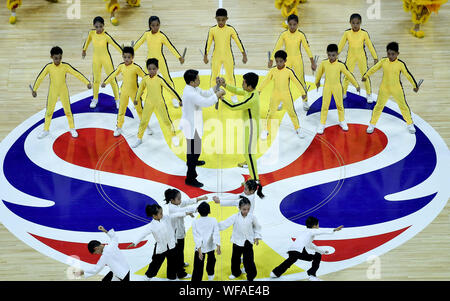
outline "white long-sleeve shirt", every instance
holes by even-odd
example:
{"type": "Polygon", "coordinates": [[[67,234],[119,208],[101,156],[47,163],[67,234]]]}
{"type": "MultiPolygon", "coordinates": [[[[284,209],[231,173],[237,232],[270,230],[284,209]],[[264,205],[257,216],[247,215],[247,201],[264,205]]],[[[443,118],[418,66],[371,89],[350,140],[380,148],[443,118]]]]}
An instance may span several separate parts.
{"type": "Polygon", "coordinates": [[[253,193],[252,195],[247,195],[243,192],[240,194],[236,194],[228,196],[220,197],[220,205],[223,206],[232,206],[230,207],[236,206],[238,207],[241,199],[240,196],[244,196],[244,197],[248,198],[251,204],[249,213],[253,214],[255,207],[256,204],[255,199],[255,195],[257,194],[253,193]]]}
{"type": "Polygon", "coordinates": [[[220,235],[218,222],[215,218],[204,216],[206,217],[201,217],[195,220],[192,225],[193,235],[195,246],[196,251],[201,248],[202,253],[207,253],[214,250],[220,243],[220,235]]]}
{"type": "Polygon", "coordinates": [[[299,232],[295,237],[295,241],[292,242],[288,250],[291,251],[297,251],[301,253],[304,247],[309,254],[317,252],[324,255],[324,250],[318,247],[313,243],[315,236],[319,235],[330,234],[334,233],[333,229],[319,229],[307,228],[304,230],[299,232]]]}
{"type": "Polygon", "coordinates": [[[169,215],[164,215],[159,221],[154,219],[150,223],[146,225],[138,238],[133,241],[135,246],[147,236],[151,234],[154,236],[156,243],[156,254],[160,254],[166,251],[175,247],[176,242],[175,237],[175,233],[171,223],[171,219],[169,215]]]}
{"type": "Polygon", "coordinates": [[[129,265],[125,257],[122,253],[118,247],[118,238],[113,229],[106,232],[110,239],[110,243],[104,246],[102,254],[100,258],[95,266],[84,271],[84,275],[86,278],[97,274],[107,265],[113,273],[115,278],[116,277],[122,280],[130,270],[129,265]]]}
{"type": "Polygon", "coordinates": [[[171,223],[174,230],[176,239],[181,239],[185,238],[186,233],[185,229],[184,218],[186,217],[186,213],[194,213],[197,207],[196,203],[196,199],[190,199],[188,200],[183,200],[179,205],[175,205],[171,203],[168,204],[169,211],[169,215],[171,219],[171,223]]]}
{"type": "Polygon", "coordinates": [[[179,124],[179,127],[183,132],[187,140],[188,139],[194,139],[194,136],[196,129],[199,136],[202,137],[203,133],[203,117],[202,108],[211,106],[215,104],[218,100],[218,99],[212,88],[208,90],[203,90],[197,87],[194,87],[190,85],[186,85],[183,91],[182,102],[183,102],[182,111],[182,117],[179,124]]]}
{"type": "Polygon", "coordinates": [[[255,238],[262,239],[261,231],[261,227],[257,220],[256,216],[252,214],[248,213],[246,217],[242,216],[241,212],[238,212],[225,220],[219,223],[219,230],[222,231],[233,225],[233,229],[231,237],[231,242],[239,246],[243,247],[247,239],[253,245],[255,238]]]}

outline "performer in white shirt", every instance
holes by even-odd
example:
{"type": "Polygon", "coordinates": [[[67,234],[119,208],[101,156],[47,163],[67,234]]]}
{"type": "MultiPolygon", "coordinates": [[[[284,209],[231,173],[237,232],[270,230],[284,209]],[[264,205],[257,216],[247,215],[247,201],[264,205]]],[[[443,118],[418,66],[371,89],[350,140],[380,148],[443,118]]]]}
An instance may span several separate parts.
{"type": "Polygon", "coordinates": [[[106,266],[110,267],[110,272],[101,281],[129,281],[130,275],[130,267],[125,257],[118,248],[118,238],[113,229],[106,231],[102,225],[97,228],[108,235],[110,239],[110,244],[102,244],[96,240],[91,240],[88,244],[88,249],[91,254],[100,254],[101,256],[96,265],[92,268],[75,272],[76,276],[83,275],[87,278],[97,274],[106,266]]]}
{"type": "Polygon", "coordinates": [[[248,179],[243,185],[245,190],[241,193],[223,197],[213,196],[213,200],[216,204],[220,204],[222,206],[238,206],[242,196],[243,196],[249,199],[251,204],[250,209],[250,213],[253,214],[256,205],[255,200],[255,195],[257,195],[261,198],[265,197],[262,191],[262,185],[254,179],[248,179]]]}
{"type": "Polygon", "coordinates": [[[290,245],[288,253],[289,257],[271,272],[270,276],[274,278],[279,277],[293,264],[298,260],[312,261],[312,267],[306,272],[310,281],[320,281],[320,279],[315,276],[320,264],[322,254],[328,254],[328,251],[323,250],[315,245],[313,242],[316,235],[330,234],[341,230],[344,226],[340,226],[334,229],[319,229],[319,222],[317,218],[311,216],[306,219],[306,229],[302,231],[295,237],[295,241],[290,245]]]}
{"type": "Polygon", "coordinates": [[[206,90],[199,89],[200,81],[197,70],[188,69],[184,74],[186,85],[183,91],[182,104],[182,116],[179,127],[183,132],[187,141],[187,171],[185,183],[190,186],[199,187],[204,185],[197,180],[196,166],[205,164],[205,162],[198,160],[201,153],[201,138],[203,134],[203,130],[202,107],[209,107],[217,103],[218,99],[224,95],[225,95],[225,91],[219,89],[215,92],[213,88],[206,90]]]}
{"type": "Polygon", "coordinates": [[[257,274],[256,266],[254,262],[253,243],[257,245],[262,238],[261,233],[261,227],[254,215],[249,213],[251,205],[250,200],[242,195],[239,204],[239,212],[219,223],[219,230],[222,231],[233,225],[233,231],[231,237],[231,241],[233,245],[231,261],[231,274],[228,279],[233,279],[240,276],[242,272],[240,268],[241,256],[242,254],[244,267],[246,272],[248,281],[253,281],[257,274]]]}
{"type": "Polygon", "coordinates": [[[184,251],[186,231],[185,228],[184,219],[188,214],[192,217],[197,208],[196,203],[203,200],[207,200],[207,196],[200,197],[195,199],[181,200],[181,194],[179,190],[175,189],[167,189],[165,192],[165,200],[168,205],[169,216],[171,220],[171,224],[175,232],[176,243],[175,252],[175,256],[177,263],[177,274],[178,278],[189,278],[192,276],[185,272],[184,267],[188,266],[188,264],[184,262],[184,251]]]}
{"type": "Polygon", "coordinates": [[[195,245],[194,262],[192,278],[192,282],[202,281],[204,266],[206,255],[208,256],[206,267],[206,271],[208,276],[208,280],[213,280],[215,276],[215,265],[216,261],[215,254],[215,249],[218,255],[221,255],[220,240],[220,234],[217,219],[208,216],[210,213],[210,207],[208,203],[202,202],[197,208],[197,212],[199,213],[200,217],[193,222],[192,227],[194,241],[195,245]]]}

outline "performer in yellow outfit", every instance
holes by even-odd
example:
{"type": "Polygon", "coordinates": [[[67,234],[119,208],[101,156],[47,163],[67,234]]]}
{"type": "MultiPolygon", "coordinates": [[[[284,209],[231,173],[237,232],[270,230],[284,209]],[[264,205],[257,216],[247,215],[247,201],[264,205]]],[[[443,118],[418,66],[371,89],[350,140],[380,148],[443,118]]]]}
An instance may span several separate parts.
{"type": "Polygon", "coordinates": [[[403,7],[406,12],[411,12],[411,19],[414,25],[410,30],[411,34],[416,37],[421,38],[425,37],[425,33],[420,29],[420,25],[424,24],[428,21],[430,17],[432,12],[438,13],[440,6],[447,2],[447,0],[403,0],[403,7]]]}
{"type": "Polygon", "coordinates": [[[22,0],[7,0],[6,3],[7,8],[11,11],[11,15],[9,19],[9,23],[11,24],[15,24],[17,20],[16,11],[17,8],[22,4],[22,0]]]}
{"type": "MultiPolygon", "coordinates": [[[[122,128],[126,111],[130,98],[134,103],[138,88],[138,77],[144,78],[146,74],[141,67],[133,62],[134,55],[134,51],[133,47],[124,47],[123,52],[123,56],[124,62],[119,65],[116,70],[107,77],[102,84],[102,87],[104,87],[117,77],[120,73],[124,77],[120,91],[120,102],[117,119],[117,125],[113,135],[116,137],[122,135],[122,128]]],[[[142,118],[142,105],[140,97],[138,100],[138,104],[135,105],[136,111],[140,119],[142,118]]]]}
{"type": "MultiPolygon", "coordinates": [[[[243,45],[235,28],[227,24],[226,23],[228,19],[227,10],[220,8],[216,10],[216,17],[217,24],[209,29],[208,36],[205,47],[204,56],[204,63],[206,64],[209,62],[208,57],[209,51],[213,41],[214,41],[214,48],[211,61],[211,72],[210,85],[211,87],[215,86],[217,77],[219,76],[222,65],[223,65],[225,72],[225,78],[227,82],[236,86],[236,82],[234,74],[234,58],[231,47],[231,39],[233,39],[241,52],[243,56],[242,62],[245,64],[247,61],[247,56],[243,45]]],[[[235,104],[237,101],[237,97],[232,94],[232,100],[235,104]]]]}
{"type": "Polygon", "coordinates": [[[266,129],[261,134],[261,139],[264,141],[271,132],[271,121],[280,103],[284,104],[283,106],[286,110],[294,126],[294,128],[299,138],[304,138],[304,134],[300,130],[299,122],[290,90],[290,82],[292,81],[297,87],[301,93],[304,102],[307,98],[307,92],[301,82],[292,69],[286,66],[287,55],[284,50],[278,50],[275,54],[276,67],[273,67],[268,73],[264,81],[258,89],[259,93],[268,85],[270,81],[274,80],[274,85],[270,101],[268,113],[265,121],[266,125],[266,129]]]}
{"type": "Polygon", "coordinates": [[[48,135],[51,121],[56,103],[60,99],[69,124],[71,135],[75,138],[79,136],[75,129],[73,117],[70,105],[70,98],[67,86],[66,79],[67,72],[71,74],[87,85],[87,89],[91,89],[91,84],[85,76],[69,64],[61,61],[63,52],[61,48],[55,45],[50,52],[53,63],[48,63],[40,72],[32,88],[32,96],[37,97],[37,92],[36,92],[44,78],[49,74],[50,80],[50,84],[48,93],[45,117],[44,130],[39,134],[38,138],[42,138],[48,135]]]}
{"type": "Polygon", "coordinates": [[[331,96],[333,95],[338,112],[339,124],[344,131],[348,131],[348,126],[345,120],[343,101],[343,88],[341,82],[341,73],[350,80],[359,93],[360,88],[354,76],[347,68],[345,64],[337,59],[338,55],[338,46],[335,44],[331,44],[327,46],[327,51],[328,59],[321,62],[316,75],[315,81],[317,89],[320,87],[320,81],[323,75],[325,75],[325,80],[323,90],[322,103],[320,119],[320,123],[316,133],[323,134],[325,127],[329,108],[331,100],[331,96]]]}
{"type": "MultiPolygon", "coordinates": [[[[88,36],[83,46],[82,55],[83,59],[86,55],[86,51],[90,43],[92,42],[94,47],[92,65],[93,63],[93,98],[90,105],[90,108],[95,108],[98,102],[98,97],[101,80],[102,66],[107,74],[114,72],[114,66],[110,52],[108,47],[110,44],[122,54],[122,48],[104,29],[104,20],[101,16],[94,17],[93,24],[95,29],[90,31],[88,36]]],[[[111,84],[117,109],[119,105],[119,89],[116,81],[110,83],[111,84]]]]}
{"type": "MultiPolygon", "coordinates": [[[[132,145],[133,149],[141,144],[143,135],[154,112],[155,113],[162,129],[162,124],[171,129],[172,135],[172,142],[175,146],[179,146],[179,140],[176,135],[176,131],[172,121],[166,104],[163,95],[163,88],[170,93],[173,97],[178,99],[181,105],[182,100],[178,94],[164,79],[164,78],[157,74],[158,70],[158,59],[152,58],[147,60],[146,65],[148,70],[148,74],[142,80],[135,98],[134,103],[136,106],[145,89],[147,89],[146,99],[145,100],[136,142],[132,145]]],[[[148,134],[152,134],[152,132],[148,130],[148,134]]]]}
{"type": "MultiPolygon", "coordinates": [[[[277,41],[268,63],[268,67],[271,68],[273,63],[275,53],[282,48],[283,44],[285,45],[285,49],[287,56],[286,66],[292,69],[295,73],[303,86],[306,86],[301,48],[302,45],[311,61],[311,68],[314,72],[317,66],[315,62],[307,40],[305,34],[298,29],[298,17],[295,15],[290,15],[287,19],[289,28],[281,34],[277,41]]],[[[303,105],[304,110],[309,110],[308,102],[304,100],[303,105]]]]}
{"type": "MultiPolygon", "coordinates": [[[[107,11],[111,14],[110,19],[111,23],[116,26],[120,23],[119,22],[116,16],[116,12],[119,11],[120,7],[118,0],[104,0],[106,3],[106,7],[107,11]]],[[[135,7],[139,7],[140,5],[140,0],[127,0],[127,2],[130,6],[135,7]]]]}
{"type": "Polygon", "coordinates": [[[260,118],[259,99],[259,93],[255,89],[258,83],[259,76],[252,72],[250,72],[243,75],[243,79],[242,88],[238,88],[227,84],[225,79],[221,78],[217,82],[227,90],[237,95],[244,96],[244,100],[235,104],[230,103],[224,99],[222,99],[227,108],[233,111],[241,111],[245,129],[244,130],[244,156],[249,170],[249,174],[252,179],[259,181],[257,166],[257,161],[255,157],[257,152],[257,141],[259,134],[259,122],[260,118]]]}
{"type": "Polygon", "coordinates": [[[404,119],[407,123],[407,127],[410,133],[415,133],[415,130],[410,109],[406,101],[403,88],[400,79],[400,73],[402,73],[409,81],[412,85],[415,92],[418,92],[419,86],[412,75],[407,68],[405,63],[397,58],[399,54],[399,48],[398,43],[392,42],[387,45],[387,58],[384,58],[366,72],[362,79],[364,81],[378,70],[383,67],[383,76],[378,95],[377,101],[375,107],[373,108],[371,120],[368,128],[367,129],[367,133],[372,133],[379,118],[390,96],[392,96],[397,103],[404,119]]]}
{"type": "MultiPolygon", "coordinates": [[[[163,53],[163,46],[166,46],[172,53],[180,62],[182,65],[184,62],[184,57],[182,57],[178,51],[165,34],[159,30],[160,28],[160,21],[159,17],[155,16],[151,16],[148,21],[150,30],[146,31],[136,42],[133,47],[135,51],[146,41],[148,50],[147,59],[152,58],[156,58],[159,63],[159,70],[163,78],[175,89],[175,85],[172,79],[168,68],[166,59],[163,53]]],[[[179,103],[177,99],[172,100],[174,107],[179,107],[179,103]]]]}
{"type": "MultiPolygon", "coordinates": [[[[362,76],[368,69],[367,60],[368,58],[365,49],[365,45],[368,46],[370,52],[374,60],[374,65],[379,61],[374,47],[367,32],[360,28],[362,19],[360,14],[351,14],[350,20],[351,28],[345,31],[338,45],[338,54],[341,53],[347,41],[348,41],[348,51],[345,63],[350,72],[353,72],[357,63],[362,76]]],[[[368,103],[372,103],[373,101],[371,94],[372,93],[370,80],[364,82],[367,96],[366,97],[368,103]]],[[[344,99],[347,97],[347,90],[349,83],[348,78],[345,78],[343,83],[344,99]]]]}

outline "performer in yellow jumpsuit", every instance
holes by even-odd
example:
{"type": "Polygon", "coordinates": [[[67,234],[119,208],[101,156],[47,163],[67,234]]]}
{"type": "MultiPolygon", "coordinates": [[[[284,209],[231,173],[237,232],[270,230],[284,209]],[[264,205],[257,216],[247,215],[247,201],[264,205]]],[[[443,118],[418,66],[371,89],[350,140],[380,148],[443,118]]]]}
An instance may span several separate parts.
{"type": "MultiPolygon", "coordinates": [[[[314,72],[317,66],[315,62],[307,40],[305,34],[298,29],[298,17],[295,15],[290,15],[287,19],[289,28],[281,34],[277,41],[268,63],[268,67],[271,68],[273,63],[275,53],[282,48],[283,44],[285,45],[285,49],[287,56],[286,66],[292,69],[295,73],[303,86],[306,86],[301,48],[302,45],[311,61],[311,68],[314,72]]],[[[307,101],[303,101],[303,106],[304,110],[308,110],[309,108],[307,101]]]]}
{"type": "MultiPolygon", "coordinates": [[[[208,57],[209,51],[213,41],[214,41],[214,48],[211,60],[211,71],[210,86],[213,87],[216,83],[216,79],[220,73],[222,65],[223,65],[225,72],[225,78],[227,82],[236,86],[236,82],[234,74],[234,58],[231,47],[231,39],[233,39],[241,52],[243,56],[242,62],[245,64],[247,61],[247,56],[243,45],[235,28],[227,24],[226,23],[228,19],[227,11],[220,7],[216,12],[216,17],[217,25],[213,26],[209,30],[204,53],[204,63],[206,64],[209,62],[208,57]]],[[[235,104],[237,101],[237,97],[233,94],[231,98],[235,104]]]]}
{"type": "MultiPolygon", "coordinates": [[[[93,68],[93,98],[90,105],[90,108],[95,108],[98,102],[98,97],[101,80],[101,72],[103,67],[106,73],[109,74],[114,71],[114,66],[110,52],[108,47],[110,44],[122,54],[122,48],[104,29],[104,19],[98,16],[94,18],[93,23],[95,29],[90,31],[88,36],[83,46],[82,55],[83,59],[86,55],[86,51],[90,43],[92,42],[94,47],[92,64],[93,68]]],[[[119,105],[119,90],[117,81],[113,81],[111,84],[117,109],[119,105]]]]}
{"type": "MultiPolygon", "coordinates": [[[[360,28],[362,17],[358,14],[351,14],[350,20],[351,28],[345,31],[338,45],[338,54],[341,53],[347,41],[349,45],[347,56],[345,63],[349,71],[353,73],[357,63],[361,75],[368,71],[367,56],[365,49],[365,45],[368,47],[374,60],[374,65],[379,61],[374,47],[367,32],[360,28]]],[[[364,82],[367,96],[367,102],[372,104],[373,100],[371,94],[372,93],[370,80],[364,82]]],[[[347,90],[349,83],[349,79],[345,78],[343,83],[344,99],[347,97],[347,90]]]]}
{"type": "Polygon", "coordinates": [[[399,54],[399,47],[397,42],[392,42],[387,45],[387,58],[382,59],[365,73],[362,79],[364,81],[378,70],[383,67],[383,76],[378,95],[377,101],[375,107],[373,108],[372,115],[369,126],[367,129],[367,133],[372,133],[387,101],[391,95],[397,103],[403,117],[407,124],[407,127],[410,133],[415,133],[415,129],[411,115],[411,111],[406,101],[403,88],[400,79],[400,73],[402,73],[409,81],[412,85],[415,92],[418,92],[419,86],[412,75],[407,68],[405,63],[397,58],[399,54]]]}
{"type": "MultiPolygon", "coordinates": [[[[150,30],[146,31],[136,42],[133,47],[135,51],[146,41],[148,50],[147,59],[152,58],[156,58],[159,63],[159,71],[164,79],[175,89],[175,85],[172,79],[168,68],[166,59],[163,53],[163,46],[166,46],[172,53],[180,62],[182,65],[184,62],[184,58],[180,54],[175,47],[164,33],[159,30],[160,26],[160,19],[156,16],[151,16],[149,19],[149,26],[150,30]]],[[[172,102],[174,107],[179,107],[179,103],[177,99],[173,99],[172,102]]]]}
{"type": "MultiPolygon", "coordinates": [[[[116,70],[107,77],[102,84],[102,88],[113,80],[120,74],[124,77],[120,91],[120,102],[117,119],[117,125],[113,135],[117,137],[122,134],[122,128],[127,107],[130,99],[134,102],[138,88],[138,77],[144,78],[146,74],[141,67],[133,62],[134,55],[134,51],[133,47],[124,47],[123,52],[123,56],[124,62],[119,65],[116,70]]],[[[136,111],[140,119],[142,118],[142,105],[140,97],[136,106],[135,104],[136,111]]]]}
{"type": "Polygon", "coordinates": [[[432,12],[434,12],[437,14],[441,6],[448,1],[446,0],[403,0],[403,7],[406,12],[411,12],[411,19],[414,25],[410,30],[410,33],[414,36],[418,38],[423,38],[425,35],[424,31],[420,29],[420,25],[427,23],[430,17],[432,12]]]}
{"type": "Polygon", "coordinates": [[[241,111],[245,129],[244,138],[244,156],[249,170],[249,174],[252,179],[259,181],[256,156],[257,150],[257,141],[259,134],[259,122],[260,118],[259,99],[259,93],[255,89],[258,83],[258,75],[252,72],[250,72],[243,75],[243,79],[242,88],[239,88],[226,84],[226,80],[222,78],[219,79],[219,84],[223,86],[227,90],[237,95],[244,96],[244,100],[235,104],[230,103],[224,99],[222,100],[228,109],[235,111],[241,111]]]}
{"type": "Polygon", "coordinates": [[[332,95],[334,98],[338,113],[339,124],[344,131],[348,131],[348,126],[345,120],[343,101],[343,88],[341,82],[341,72],[345,75],[356,88],[359,93],[360,88],[354,76],[347,68],[345,64],[337,59],[338,55],[338,46],[335,44],[331,44],[327,46],[327,51],[328,59],[322,61],[318,69],[315,80],[317,89],[320,87],[320,81],[323,75],[325,75],[325,80],[323,90],[322,103],[320,119],[320,123],[317,132],[318,134],[322,134],[325,128],[329,107],[331,100],[332,95]]]}
{"type": "Polygon", "coordinates": [[[69,124],[71,135],[75,138],[79,136],[75,129],[73,116],[71,111],[69,91],[67,87],[66,78],[67,73],[71,74],[81,81],[86,84],[88,89],[91,89],[91,84],[85,76],[69,64],[61,61],[63,52],[61,48],[55,45],[50,52],[53,63],[48,63],[40,72],[32,88],[32,93],[33,97],[38,96],[36,92],[44,78],[49,74],[50,80],[50,84],[48,93],[45,117],[44,129],[37,137],[42,138],[48,135],[51,121],[56,103],[60,99],[69,124]]]}
{"type": "MultiPolygon", "coordinates": [[[[143,93],[144,89],[147,89],[146,99],[145,100],[136,142],[132,145],[133,149],[141,144],[143,135],[147,127],[153,113],[155,113],[162,129],[162,124],[171,129],[172,135],[172,142],[175,146],[179,146],[179,140],[176,135],[176,131],[172,121],[165,101],[163,95],[163,88],[170,93],[173,97],[178,99],[181,105],[182,100],[178,94],[164,79],[164,78],[157,74],[158,70],[158,59],[152,58],[147,60],[146,67],[147,65],[148,73],[142,80],[135,98],[134,104],[137,105],[139,100],[143,93]]],[[[151,130],[147,133],[151,134],[151,130]]]]}
{"type": "Polygon", "coordinates": [[[287,55],[284,50],[278,50],[275,54],[276,67],[271,68],[262,84],[258,89],[259,93],[268,85],[270,81],[274,80],[274,85],[270,101],[268,113],[265,121],[266,125],[266,129],[261,134],[261,139],[265,140],[270,133],[271,135],[271,121],[280,103],[284,104],[283,106],[286,110],[294,126],[294,128],[299,138],[304,138],[304,134],[300,130],[299,120],[294,106],[294,101],[290,89],[290,82],[292,81],[297,87],[301,93],[303,101],[307,100],[307,92],[306,90],[293,70],[286,66],[287,55]]]}

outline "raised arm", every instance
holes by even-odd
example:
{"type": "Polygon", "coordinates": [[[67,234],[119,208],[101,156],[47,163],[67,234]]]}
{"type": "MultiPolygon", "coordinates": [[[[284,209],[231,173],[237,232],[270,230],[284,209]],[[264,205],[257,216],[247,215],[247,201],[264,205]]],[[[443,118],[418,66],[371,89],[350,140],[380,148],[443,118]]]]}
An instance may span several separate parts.
{"type": "Polygon", "coordinates": [[[228,228],[232,225],[233,225],[235,220],[237,216],[237,214],[234,214],[225,220],[218,223],[219,229],[219,231],[222,231],[228,228]]]}

